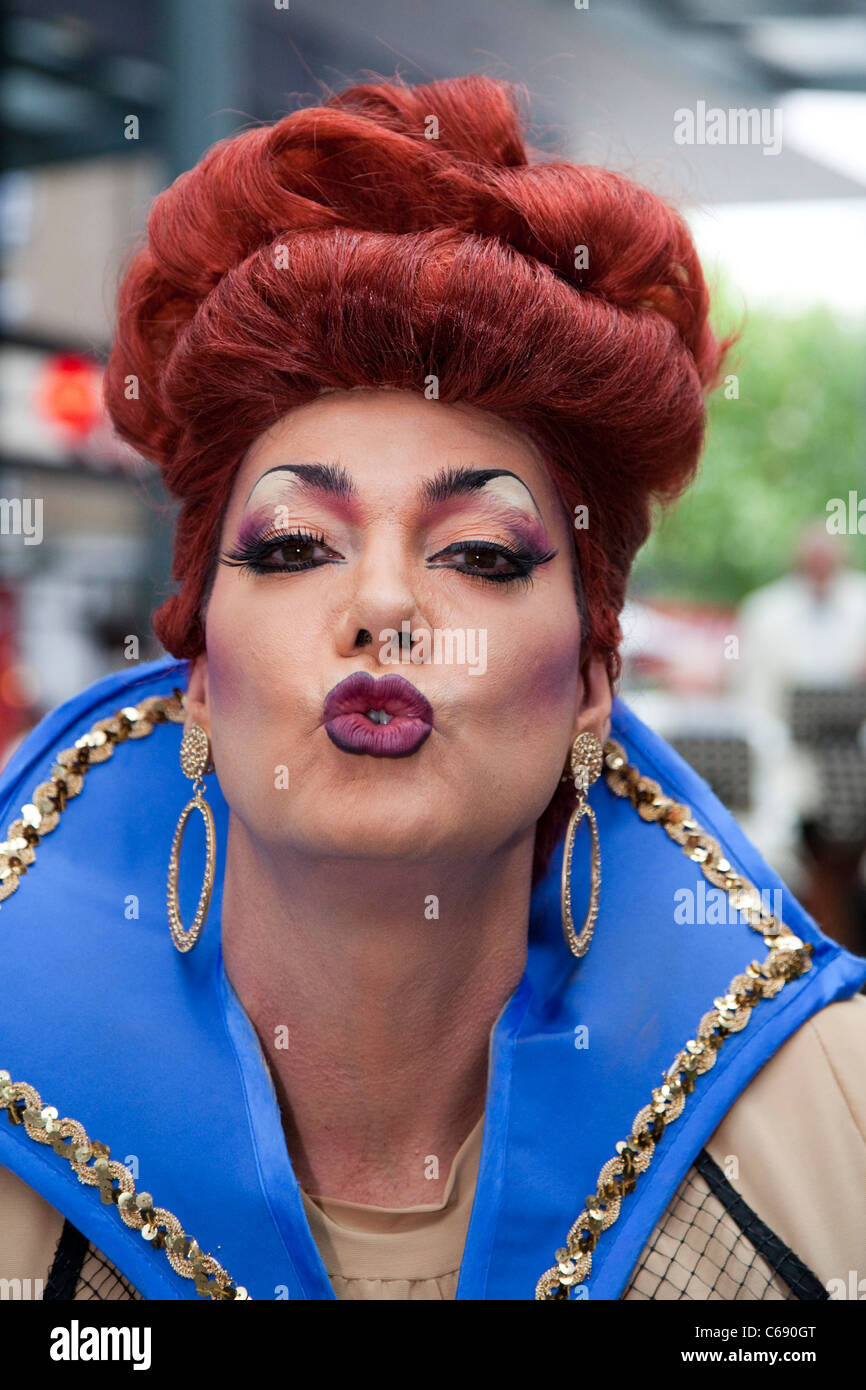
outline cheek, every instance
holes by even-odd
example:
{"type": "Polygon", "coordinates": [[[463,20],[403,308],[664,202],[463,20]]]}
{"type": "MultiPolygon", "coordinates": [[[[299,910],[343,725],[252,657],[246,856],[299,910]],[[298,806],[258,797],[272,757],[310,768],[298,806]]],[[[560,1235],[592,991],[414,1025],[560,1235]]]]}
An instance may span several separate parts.
{"type": "Polygon", "coordinates": [[[488,633],[488,673],[496,688],[495,699],[507,713],[506,724],[513,730],[517,727],[535,746],[553,738],[567,738],[575,715],[579,693],[579,673],[581,642],[580,622],[572,597],[547,594],[532,612],[526,612],[519,621],[488,633]]]}
{"type": "MultiPolygon", "coordinates": [[[[502,633],[489,660],[487,676],[476,679],[479,686],[490,680],[490,692],[478,706],[473,732],[483,734],[464,761],[469,777],[484,781],[492,771],[500,803],[525,826],[537,821],[557,790],[561,773],[566,766],[580,695],[581,622],[569,594],[554,602],[552,594],[536,611],[502,633]]],[[[489,645],[495,646],[492,632],[489,645]]]]}
{"type": "Polygon", "coordinates": [[[246,583],[230,575],[216,580],[206,615],[205,633],[208,658],[208,685],[215,754],[225,725],[230,721],[235,732],[241,730],[245,744],[255,744],[260,719],[273,707],[291,708],[290,686],[310,647],[296,627],[300,612],[275,594],[271,602],[259,602],[246,583]]]}

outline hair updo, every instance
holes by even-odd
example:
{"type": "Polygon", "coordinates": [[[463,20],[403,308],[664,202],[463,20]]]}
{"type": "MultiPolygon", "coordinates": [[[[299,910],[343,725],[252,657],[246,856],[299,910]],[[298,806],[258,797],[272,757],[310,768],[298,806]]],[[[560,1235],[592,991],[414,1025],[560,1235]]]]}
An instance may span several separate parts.
{"type": "MultiPolygon", "coordinates": [[[[588,525],[573,530],[588,619],[581,660],[600,655],[614,683],[620,674],[620,614],[633,557],[650,532],[653,504],[671,502],[693,478],[703,441],[706,393],[717,383],[725,348],[709,328],[707,289],[688,228],[679,213],[651,191],[600,167],[529,160],[518,105],[519,88],[478,74],[408,88],[400,81],[352,86],[317,106],[222,140],[153,200],[144,245],[135,251],[119,287],[117,332],[105,375],[105,402],[119,435],[159,467],[168,490],[179,502],[173,573],[181,588],[154,613],[154,631],[170,654],[191,658],[204,649],[203,606],[233,477],[251,443],[292,408],[315,399],[323,389],[381,386],[423,391],[427,377],[436,376],[440,401],[463,401],[493,412],[528,434],[543,455],[570,516],[579,503],[588,508],[588,525]],[[125,387],[131,374],[138,379],[137,399],[125,387]]],[[[566,785],[542,820],[539,852],[554,834],[573,793],[566,785]]]]}

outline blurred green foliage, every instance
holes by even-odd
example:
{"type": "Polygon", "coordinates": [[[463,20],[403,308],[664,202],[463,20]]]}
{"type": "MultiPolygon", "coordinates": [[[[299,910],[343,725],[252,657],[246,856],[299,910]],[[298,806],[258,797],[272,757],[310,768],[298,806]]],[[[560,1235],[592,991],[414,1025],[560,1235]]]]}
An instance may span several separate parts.
{"type": "MultiPolygon", "coordinates": [[[[633,595],[734,605],[751,590],[786,573],[799,531],[810,521],[826,519],[828,500],[854,491],[866,499],[866,322],[846,319],[821,306],[792,317],[761,310],[734,310],[731,292],[716,290],[713,323],[719,335],[742,329],[725,365],[725,374],[736,374],[739,399],[727,398],[724,383],[709,402],[707,440],[697,479],[681,500],[659,516],[655,530],[635,562],[630,589],[633,595]]],[[[866,570],[866,535],[843,537],[848,565],[866,570]]]]}

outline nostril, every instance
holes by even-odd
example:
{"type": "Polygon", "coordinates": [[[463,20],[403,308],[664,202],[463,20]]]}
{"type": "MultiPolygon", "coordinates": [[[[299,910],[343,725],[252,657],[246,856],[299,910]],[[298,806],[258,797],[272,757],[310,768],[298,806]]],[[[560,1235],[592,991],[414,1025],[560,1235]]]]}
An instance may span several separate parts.
{"type": "Polygon", "coordinates": [[[372,634],[366,629],[360,629],[356,637],[355,646],[365,646],[372,643],[372,634]]]}

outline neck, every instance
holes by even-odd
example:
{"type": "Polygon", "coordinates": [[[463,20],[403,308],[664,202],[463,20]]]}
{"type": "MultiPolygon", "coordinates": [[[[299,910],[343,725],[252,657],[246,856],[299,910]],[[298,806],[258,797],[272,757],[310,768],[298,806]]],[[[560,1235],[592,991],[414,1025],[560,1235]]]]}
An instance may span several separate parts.
{"type": "Polygon", "coordinates": [[[526,963],[533,832],[485,860],[399,862],[312,860],[307,856],[275,856],[232,818],[228,840],[222,930],[226,972],[258,1035],[273,1075],[293,1168],[302,1188],[312,1194],[382,1206],[413,1206],[442,1198],[454,1155],[484,1111],[490,1029],[519,982],[526,963]]]}

